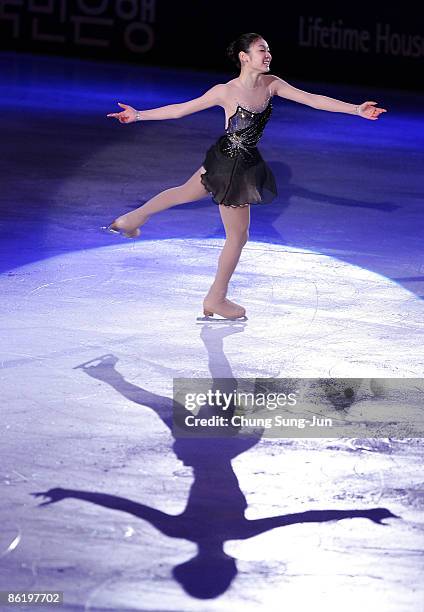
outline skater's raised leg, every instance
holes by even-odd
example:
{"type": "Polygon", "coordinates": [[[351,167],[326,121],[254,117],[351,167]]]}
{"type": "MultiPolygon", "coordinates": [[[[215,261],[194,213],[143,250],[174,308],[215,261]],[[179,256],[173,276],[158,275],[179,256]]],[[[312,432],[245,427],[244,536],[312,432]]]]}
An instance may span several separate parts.
{"type": "Polygon", "coordinates": [[[137,237],[140,233],[139,227],[145,223],[152,215],[173,206],[199,200],[210,195],[201,182],[200,175],[206,172],[202,166],[182,185],[167,189],[161,192],[136,209],[117,218],[111,225],[111,229],[125,233],[129,237],[137,237]]]}

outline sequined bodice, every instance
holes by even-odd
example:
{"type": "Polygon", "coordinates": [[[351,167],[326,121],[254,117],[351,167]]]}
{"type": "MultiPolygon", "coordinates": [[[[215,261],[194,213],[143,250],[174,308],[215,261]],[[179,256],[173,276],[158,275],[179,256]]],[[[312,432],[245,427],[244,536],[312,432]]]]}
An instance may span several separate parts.
{"type": "Polygon", "coordinates": [[[253,109],[246,105],[238,104],[237,108],[234,114],[230,117],[228,121],[228,125],[226,129],[226,133],[232,133],[245,128],[249,126],[254,120],[256,116],[264,114],[268,107],[272,99],[268,99],[264,106],[257,110],[253,109]]]}
{"type": "Polygon", "coordinates": [[[235,112],[229,119],[225,134],[221,139],[221,150],[227,157],[233,157],[240,155],[247,161],[254,156],[254,150],[260,138],[271,115],[272,109],[271,99],[269,99],[265,107],[262,111],[256,112],[243,107],[239,104],[235,112]]]}

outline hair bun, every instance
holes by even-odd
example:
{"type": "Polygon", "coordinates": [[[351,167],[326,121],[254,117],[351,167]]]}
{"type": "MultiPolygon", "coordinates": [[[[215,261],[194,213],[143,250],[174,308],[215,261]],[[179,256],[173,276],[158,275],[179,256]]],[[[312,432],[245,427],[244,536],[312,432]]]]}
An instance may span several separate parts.
{"type": "Polygon", "coordinates": [[[245,33],[240,36],[229,44],[226,50],[226,54],[229,59],[234,63],[235,63],[238,69],[241,69],[240,61],[238,56],[241,51],[248,53],[251,44],[256,40],[263,37],[259,34],[255,33],[245,33]]]}

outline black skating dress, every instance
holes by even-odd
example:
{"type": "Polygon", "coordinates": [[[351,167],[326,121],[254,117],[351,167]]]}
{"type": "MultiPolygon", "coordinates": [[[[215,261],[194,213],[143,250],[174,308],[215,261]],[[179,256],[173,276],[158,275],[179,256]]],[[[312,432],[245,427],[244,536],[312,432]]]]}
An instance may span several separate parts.
{"type": "Polygon", "coordinates": [[[271,97],[261,112],[255,112],[239,105],[236,111],[229,119],[225,132],[207,152],[203,166],[207,172],[201,175],[202,183],[217,204],[234,207],[244,206],[248,204],[263,204],[270,203],[277,195],[275,179],[271,170],[262,157],[256,146],[270,117],[272,110],[271,97]]]}

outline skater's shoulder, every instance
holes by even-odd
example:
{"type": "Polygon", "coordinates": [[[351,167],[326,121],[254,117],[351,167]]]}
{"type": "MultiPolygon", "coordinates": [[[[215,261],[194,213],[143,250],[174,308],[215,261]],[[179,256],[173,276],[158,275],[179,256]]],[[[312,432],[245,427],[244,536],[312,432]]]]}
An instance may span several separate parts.
{"type": "Polygon", "coordinates": [[[278,83],[284,82],[281,78],[273,74],[265,74],[267,75],[262,75],[263,82],[266,87],[270,90],[272,96],[273,94],[274,96],[275,92],[276,86],[278,86],[278,83]]]}
{"type": "Polygon", "coordinates": [[[217,84],[210,88],[207,93],[209,97],[213,97],[220,103],[225,103],[230,96],[234,94],[236,87],[233,83],[235,79],[225,83],[221,83],[217,84]]]}
{"type": "Polygon", "coordinates": [[[225,90],[230,91],[235,89],[238,87],[239,77],[231,79],[231,80],[224,83],[225,90]]]}

